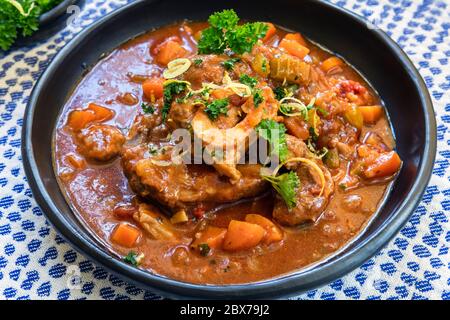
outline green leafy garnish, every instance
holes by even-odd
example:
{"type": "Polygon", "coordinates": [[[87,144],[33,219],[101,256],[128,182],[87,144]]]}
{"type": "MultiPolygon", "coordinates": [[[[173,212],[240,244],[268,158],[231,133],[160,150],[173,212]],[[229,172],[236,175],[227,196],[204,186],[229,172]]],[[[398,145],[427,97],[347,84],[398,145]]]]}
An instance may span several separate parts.
{"type": "Polygon", "coordinates": [[[298,88],[298,85],[292,84],[294,85],[286,86],[288,87],[282,86],[277,87],[273,90],[277,100],[280,100],[286,97],[288,97],[293,96],[295,92],[298,88]]]}
{"type": "Polygon", "coordinates": [[[198,247],[200,255],[201,255],[206,257],[209,253],[211,249],[210,248],[208,244],[206,243],[202,243],[198,245],[198,247]]]}
{"type": "Polygon", "coordinates": [[[209,54],[213,53],[218,54],[223,53],[227,48],[238,54],[242,54],[246,52],[250,52],[253,47],[259,39],[264,37],[268,29],[267,24],[261,22],[247,23],[238,26],[239,18],[234,10],[230,9],[217,12],[210,16],[208,20],[210,26],[202,31],[201,37],[198,43],[198,52],[205,54],[209,54]]]}
{"type": "Polygon", "coordinates": [[[294,171],[290,171],[289,173],[285,173],[277,176],[268,175],[268,176],[262,175],[263,178],[271,183],[273,187],[280,195],[284,200],[289,209],[295,208],[296,204],[296,191],[300,184],[300,181],[297,175],[294,171]]]}
{"type": "Polygon", "coordinates": [[[153,114],[155,112],[155,108],[151,105],[146,103],[142,103],[141,105],[142,111],[143,109],[144,114],[153,114]]]}
{"type": "Polygon", "coordinates": [[[197,58],[193,60],[193,62],[196,66],[200,65],[203,61],[202,59],[198,58],[197,58]]]}
{"type": "Polygon", "coordinates": [[[222,63],[222,64],[226,70],[232,70],[235,64],[236,63],[241,61],[241,59],[239,58],[230,58],[222,63]]]}
{"type": "Polygon", "coordinates": [[[228,106],[229,102],[227,97],[223,99],[218,99],[206,104],[205,112],[211,120],[215,120],[220,116],[218,115],[222,114],[226,115],[228,111],[228,106]]]}
{"type": "Polygon", "coordinates": [[[253,92],[253,98],[254,106],[256,107],[260,106],[258,105],[264,101],[264,99],[262,95],[262,90],[260,89],[254,89],[253,92]]]}
{"type": "Polygon", "coordinates": [[[124,262],[125,262],[129,264],[134,266],[138,266],[140,262],[141,257],[142,256],[133,251],[131,251],[123,258],[124,262]]]}
{"type": "Polygon", "coordinates": [[[185,81],[173,80],[169,80],[164,83],[163,98],[164,96],[164,104],[162,110],[162,118],[163,122],[165,121],[170,110],[171,106],[171,105],[176,95],[180,94],[181,93],[187,89],[189,85],[189,83],[185,81]]]}
{"type": "Polygon", "coordinates": [[[285,161],[288,155],[288,151],[286,139],[286,135],[285,134],[287,130],[284,124],[275,121],[270,119],[264,119],[257,125],[256,129],[259,135],[270,143],[271,147],[271,153],[277,155],[280,161],[285,161]]]}
{"type": "Polygon", "coordinates": [[[29,36],[39,29],[39,16],[59,4],[63,0],[0,0],[0,49],[7,51],[13,44],[18,36],[29,36]]]}
{"type": "Polygon", "coordinates": [[[258,82],[257,79],[254,78],[249,76],[246,74],[242,74],[240,77],[239,81],[243,84],[244,84],[250,87],[250,88],[254,88],[258,82]]]}

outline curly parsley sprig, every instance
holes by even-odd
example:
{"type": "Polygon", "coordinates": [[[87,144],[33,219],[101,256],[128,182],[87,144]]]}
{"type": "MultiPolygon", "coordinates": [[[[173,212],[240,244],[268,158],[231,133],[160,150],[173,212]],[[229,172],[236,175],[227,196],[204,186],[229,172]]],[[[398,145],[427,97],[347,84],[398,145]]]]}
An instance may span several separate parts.
{"type": "Polygon", "coordinates": [[[234,10],[230,9],[215,13],[209,17],[208,21],[210,26],[202,31],[201,37],[198,43],[198,51],[202,54],[222,54],[227,48],[237,54],[242,54],[246,52],[250,52],[258,40],[264,37],[267,32],[268,28],[266,23],[259,22],[247,23],[238,26],[239,18],[234,10]]]}

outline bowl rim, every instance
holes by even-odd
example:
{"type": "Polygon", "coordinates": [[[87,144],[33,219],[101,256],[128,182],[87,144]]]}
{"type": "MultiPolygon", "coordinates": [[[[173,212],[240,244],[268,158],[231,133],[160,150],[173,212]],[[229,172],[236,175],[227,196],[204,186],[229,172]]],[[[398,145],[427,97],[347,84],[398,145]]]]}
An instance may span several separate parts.
{"type": "Polygon", "coordinates": [[[42,27],[47,25],[66,13],[67,8],[71,5],[75,5],[79,0],[64,0],[51,9],[46,12],[45,12],[39,16],[39,26],[42,27]]]}
{"type": "MultiPolygon", "coordinates": [[[[32,141],[32,129],[37,99],[43,85],[58,68],[68,53],[86,37],[111,18],[145,2],[155,2],[138,0],[122,7],[99,19],[78,34],[57,53],[34,87],[25,111],[22,132],[22,157],[26,175],[36,201],[50,222],[67,241],[80,252],[106,269],[136,285],[167,297],[178,298],[204,298],[208,299],[227,298],[268,298],[292,296],[326,284],[352,271],[374,255],[390,241],[407,221],[420,202],[431,177],[437,146],[437,132],[435,116],[431,98],[423,79],[409,58],[397,44],[384,32],[379,28],[366,30],[385,43],[397,58],[413,82],[418,93],[425,116],[425,142],[422,161],[419,166],[418,173],[409,193],[402,201],[396,210],[396,214],[390,217],[373,233],[353,247],[351,251],[343,253],[330,264],[319,264],[300,273],[293,272],[282,276],[253,283],[222,285],[194,284],[172,279],[130,266],[118,260],[104,250],[85,238],[64,216],[53,203],[51,196],[47,193],[34,156],[32,141]]],[[[362,17],[334,4],[320,0],[314,2],[349,18],[362,27],[366,26],[367,21],[362,17]]]]}

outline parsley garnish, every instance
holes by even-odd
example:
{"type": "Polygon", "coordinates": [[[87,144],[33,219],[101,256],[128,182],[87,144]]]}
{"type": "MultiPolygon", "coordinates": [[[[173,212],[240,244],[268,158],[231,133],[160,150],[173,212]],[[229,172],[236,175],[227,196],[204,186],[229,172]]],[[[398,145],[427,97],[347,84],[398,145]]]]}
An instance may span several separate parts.
{"type": "Polygon", "coordinates": [[[256,129],[259,135],[270,143],[272,151],[271,150],[272,154],[276,154],[281,161],[285,161],[288,155],[288,151],[286,139],[286,135],[285,134],[287,130],[284,124],[275,121],[270,119],[264,119],[257,125],[256,129]]]}
{"type": "Polygon", "coordinates": [[[262,90],[260,89],[257,89],[253,90],[253,102],[255,107],[258,107],[260,103],[261,103],[265,100],[264,99],[262,95],[262,90]]]}
{"type": "Polygon", "coordinates": [[[241,59],[239,58],[232,58],[230,59],[229,59],[223,62],[222,64],[226,70],[232,70],[235,64],[236,63],[241,61],[241,59]]]}
{"type": "Polygon", "coordinates": [[[271,183],[273,187],[280,195],[284,200],[289,209],[295,208],[296,204],[296,191],[300,184],[299,179],[297,175],[294,171],[290,171],[289,173],[285,173],[278,176],[262,176],[263,178],[271,183]]]}
{"type": "Polygon", "coordinates": [[[257,79],[254,78],[249,76],[246,74],[242,74],[240,77],[239,81],[243,84],[244,84],[250,87],[250,88],[254,88],[258,82],[257,79]]]}
{"type": "Polygon", "coordinates": [[[250,52],[253,47],[259,39],[264,37],[268,29],[267,24],[261,22],[247,23],[238,26],[239,18],[234,10],[230,9],[215,13],[209,17],[208,21],[210,26],[202,31],[202,36],[198,43],[198,49],[200,53],[207,54],[213,53],[218,54],[222,53],[228,48],[237,54],[242,54],[246,52],[250,52]]]}
{"type": "Polygon", "coordinates": [[[0,49],[7,51],[13,44],[18,36],[29,36],[39,29],[39,16],[59,4],[63,0],[24,0],[18,1],[0,0],[0,49]]]}
{"type": "Polygon", "coordinates": [[[289,96],[293,96],[298,87],[298,86],[294,84],[286,87],[282,86],[277,87],[273,90],[276,98],[278,100],[280,100],[284,98],[289,96]]]}
{"type": "Polygon", "coordinates": [[[170,110],[172,102],[173,102],[175,95],[179,94],[186,90],[189,84],[188,82],[175,80],[171,81],[169,80],[164,83],[164,89],[163,93],[164,99],[164,104],[162,110],[162,118],[163,122],[165,121],[170,110]]]}
{"type": "Polygon", "coordinates": [[[208,244],[206,243],[202,243],[198,245],[199,251],[199,252],[201,255],[206,257],[209,253],[211,249],[210,248],[208,244]]]}
{"type": "Polygon", "coordinates": [[[142,111],[143,109],[144,114],[153,114],[155,112],[155,108],[151,105],[143,102],[141,105],[142,111]]]}
{"type": "Polygon", "coordinates": [[[193,62],[196,66],[200,65],[203,61],[202,59],[198,58],[196,59],[194,59],[193,62]]]}
{"type": "Polygon", "coordinates": [[[223,98],[225,99],[218,99],[206,104],[206,108],[205,111],[208,116],[211,120],[215,120],[220,116],[218,115],[222,114],[226,115],[228,111],[228,102],[229,104],[228,98],[223,98]]]}
{"type": "Polygon", "coordinates": [[[125,262],[134,266],[138,266],[139,264],[139,256],[136,252],[132,251],[131,251],[123,258],[124,262],[125,262]]]}

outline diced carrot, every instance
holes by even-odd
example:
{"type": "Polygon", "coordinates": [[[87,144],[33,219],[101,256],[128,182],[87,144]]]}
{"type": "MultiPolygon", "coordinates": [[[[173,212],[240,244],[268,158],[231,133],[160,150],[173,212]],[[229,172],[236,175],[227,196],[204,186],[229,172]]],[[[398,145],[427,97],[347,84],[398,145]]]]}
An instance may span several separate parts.
{"type": "Polygon", "coordinates": [[[114,115],[114,111],[110,109],[99,105],[94,103],[90,103],[87,109],[93,111],[95,115],[95,120],[100,122],[103,121],[110,120],[114,115]]]}
{"type": "Polygon", "coordinates": [[[209,248],[216,249],[220,249],[222,246],[225,236],[227,232],[227,229],[212,226],[208,226],[204,231],[200,233],[200,237],[196,238],[193,242],[191,246],[196,249],[202,244],[207,244],[209,248]]]}
{"type": "Polygon", "coordinates": [[[310,50],[306,47],[298,43],[297,41],[293,40],[284,39],[280,42],[279,47],[284,49],[284,50],[290,54],[299,58],[302,59],[307,55],[309,54],[310,50]]]}
{"type": "Polygon", "coordinates": [[[165,42],[159,47],[159,51],[156,56],[155,59],[158,64],[165,66],[171,61],[178,58],[185,57],[188,52],[186,49],[181,46],[181,44],[175,41],[171,40],[168,40],[170,41],[165,42]]]}
{"type": "Polygon", "coordinates": [[[284,39],[289,40],[293,40],[297,42],[303,46],[307,47],[307,45],[306,41],[300,33],[289,33],[285,35],[284,39]]]}
{"type": "Polygon", "coordinates": [[[67,125],[74,130],[77,131],[81,130],[96,119],[95,113],[91,110],[74,110],[69,114],[68,118],[67,125]]]}
{"type": "Polygon", "coordinates": [[[229,251],[233,251],[246,250],[251,248],[257,245],[261,242],[264,237],[266,233],[265,229],[258,225],[251,223],[236,220],[232,220],[229,224],[228,229],[223,244],[223,249],[229,251]]]}
{"type": "Polygon", "coordinates": [[[105,121],[111,119],[114,115],[114,111],[112,110],[93,103],[90,103],[86,109],[80,110],[75,110],[70,113],[68,117],[67,125],[73,129],[73,130],[78,131],[84,128],[89,124],[96,121],[105,121]]]}
{"type": "Polygon", "coordinates": [[[400,167],[402,162],[399,156],[394,150],[390,152],[381,154],[375,161],[375,162],[369,165],[364,171],[364,175],[368,178],[375,178],[384,177],[392,175],[398,171],[400,167]]]}
{"type": "Polygon", "coordinates": [[[377,122],[381,117],[383,113],[383,107],[382,107],[378,105],[373,105],[375,106],[362,106],[358,107],[363,116],[364,122],[369,124],[373,124],[377,122]]]}
{"type": "Polygon", "coordinates": [[[268,32],[267,30],[266,34],[262,40],[264,42],[268,41],[271,37],[275,35],[276,31],[276,27],[271,23],[266,23],[268,26],[268,32]]]}
{"type": "Polygon", "coordinates": [[[113,233],[111,237],[111,240],[117,244],[126,247],[133,247],[135,244],[141,233],[138,229],[126,223],[120,223],[116,228],[113,233]]]}
{"type": "Polygon", "coordinates": [[[281,241],[283,238],[283,233],[280,228],[273,223],[273,222],[261,215],[257,214],[247,214],[245,218],[245,221],[251,223],[256,224],[264,228],[266,232],[266,234],[263,239],[262,242],[266,244],[269,244],[275,242],[281,241]]]}
{"type": "Polygon", "coordinates": [[[337,57],[330,57],[322,62],[321,67],[323,71],[327,72],[335,68],[343,65],[343,61],[339,58],[337,57]]]}
{"type": "Polygon", "coordinates": [[[161,98],[163,95],[163,87],[164,79],[160,78],[152,78],[143,82],[142,86],[143,90],[145,96],[152,101],[155,99],[161,98]]]}

